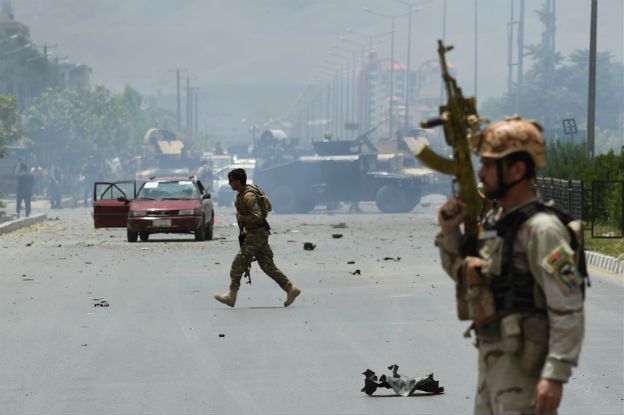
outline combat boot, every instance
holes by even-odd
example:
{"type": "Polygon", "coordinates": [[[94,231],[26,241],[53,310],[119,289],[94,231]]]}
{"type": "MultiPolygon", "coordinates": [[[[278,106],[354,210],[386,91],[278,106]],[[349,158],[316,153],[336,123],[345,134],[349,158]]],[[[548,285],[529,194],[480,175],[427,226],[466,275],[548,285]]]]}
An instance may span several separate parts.
{"type": "Polygon", "coordinates": [[[293,285],[287,291],[287,298],[285,302],[284,303],[284,307],[287,307],[293,303],[298,295],[301,293],[301,290],[293,285]]]}
{"type": "Polygon", "coordinates": [[[236,301],[237,295],[237,291],[235,290],[230,289],[229,293],[219,294],[215,295],[214,298],[218,301],[231,307],[234,307],[236,301]]]}

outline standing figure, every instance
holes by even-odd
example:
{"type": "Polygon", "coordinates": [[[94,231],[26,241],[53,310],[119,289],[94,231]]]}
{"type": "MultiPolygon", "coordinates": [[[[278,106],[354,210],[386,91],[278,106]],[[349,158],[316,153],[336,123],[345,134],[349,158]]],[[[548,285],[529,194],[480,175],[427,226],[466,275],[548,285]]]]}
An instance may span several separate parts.
{"type": "Polygon", "coordinates": [[[31,211],[31,205],[34,183],[34,176],[29,171],[25,162],[20,162],[18,168],[16,186],[16,211],[18,219],[21,215],[21,206],[23,200],[25,209],[25,216],[29,218],[31,211]]]}
{"type": "Polygon", "coordinates": [[[61,201],[62,197],[62,192],[63,174],[61,168],[57,164],[53,164],[50,169],[49,176],[49,193],[51,208],[54,209],[62,209],[61,201]]]}
{"type": "Polygon", "coordinates": [[[214,177],[212,169],[212,163],[207,160],[202,160],[201,164],[196,173],[197,178],[199,179],[208,193],[212,193],[213,183],[214,177]]]}
{"type": "Polygon", "coordinates": [[[476,137],[475,152],[482,159],[478,174],[485,196],[496,201],[495,207],[487,213],[481,222],[477,239],[470,245],[461,235],[459,226],[467,214],[466,204],[454,197],[441,207],[438,218],[442,231],[436,239],[444,268],[457,284],[459,318],[472,320],[477,337],[478,359],[478,381],[474,414],[554,414],[559,406],[564,385],[570,378],[573,366],[577,366],[584,333],[584,280],[585,272],[581,249],[567,227],[569,220],[563,213],[541,202],[533,188],[536,169],[547,164],[541,126],[516,116],[490,125],[476,137]]]}
{"type": "Polygon", "coordinates": [[[266,219],[268,213],[271,209],[270,203],[262,191],[256,186],[246,184],[247,175],[244,169],[236,168],[229,172],[228,177],[229,183],[233,190],[237,192],[235,203],[237,211],[236,216],[243,239],[241,247],[232,264],[230,274],[231,283],[228,293],[214,295],[216,300],[231,307],[234,307],[242,276],[250,265],[255,257],[262,270],[271,278],[288,294],[283,307],[289,306],[302,291],[294,286],[289,280],[275,265],[273,261],[273,253],[268,242],[270,227],[266,219]]]}

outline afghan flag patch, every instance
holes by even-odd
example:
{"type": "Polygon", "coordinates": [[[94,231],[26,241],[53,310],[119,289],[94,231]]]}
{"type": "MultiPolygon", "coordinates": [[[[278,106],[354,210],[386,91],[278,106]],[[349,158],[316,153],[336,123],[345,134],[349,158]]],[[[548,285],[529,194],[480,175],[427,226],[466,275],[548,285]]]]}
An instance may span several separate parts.
{"type": "Polygon", "coordinates": [[[574,259],[574,253],[568,245],[564,243],[562,243],[547,255],[542,262],[542,265],[545,270],[558,278],[561,283],[571,291],[577,289],[582,283],[582,278],[576,266],[574,259]]]}

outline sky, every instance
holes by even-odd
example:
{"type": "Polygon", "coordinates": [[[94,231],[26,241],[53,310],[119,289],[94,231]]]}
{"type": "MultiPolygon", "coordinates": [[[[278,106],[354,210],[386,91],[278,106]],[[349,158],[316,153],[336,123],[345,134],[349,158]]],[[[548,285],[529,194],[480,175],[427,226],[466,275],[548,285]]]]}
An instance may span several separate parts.
{"type": "MultiPolygon", "coordinates": [[[[147,95],[172,95],[175,91],[174,67],[187,69],[192,85],[200,87],[204,107],[217,111],[221,103],[238,100],[240,111],[225,105],[231,116],[242,117],[279,116],[286,113],[302,90],[332,63],[324,63],[333,44],[359,50],[355,43],[369,43],[365,37],[391,31],[391,19],[364,12],[364,7],[386,15],[404,15],[409,8],[397,0],[11,0],[16,19],[30,26],[31,36],[36,43],[54,45],[50,52],[76,63],[85,63],[93,69],[92,82],[119,92],[128,84],[147,95]],[[348,27],[360,35],[344,33],[348,27]],[[352,42],[339,40],[342,35],[352,42]]],[[[507,27],[510,20],[511,0],[477,0],[478,8],[478,100],[500,96],[506,87],[507,67],[507,27]]],[[[446,41],[456,47],[449,57],[457,69],[458,79],[466,94],[474,94],[474,22],[475,0],[447,0],[446,41]]],[[[557,0],[557,49],[565,55],[574,49],[587,49],[589,45],[590,0],[557,0]]],[[[436,56],[436,40],[442,37],[444,0],[429,0],[413,16],[411,66],[415,68],[436,56]]],[[[624,5],[622,0],[599,0],[598,50],[611,52],[619,62],[624,54],[624,5]]],[[[534,11],[542,7],[544,0],[526,0],[525,44],[538,43],[543,30],[534,11]]],[[[395,18],[395,59],[405,63],[407,51],[407,16],[395,18]]],[[[375,40],[380,57],[390,57],[390,42],[388,37],[375,40]]],[[[330,57],[335,67],[340,61],[330,57]]]]}

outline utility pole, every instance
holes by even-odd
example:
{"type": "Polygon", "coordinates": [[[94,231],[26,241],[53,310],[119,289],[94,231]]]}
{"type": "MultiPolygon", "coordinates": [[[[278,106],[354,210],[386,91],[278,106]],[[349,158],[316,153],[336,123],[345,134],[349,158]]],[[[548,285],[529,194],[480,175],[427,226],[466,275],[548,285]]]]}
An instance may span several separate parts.
{"type": "Polygon", "coordinates": [[[517,47],[518,51],[517,65],[517,77],[516,104],[516,114],[522,114],[523,79],[523,69],[524,47],[524,31],[525,9],[525,0],[520,0],[520,5],[518,29],[518,43],[517,47]]]}
{"type": "Polygon", "coordinates": [[[186,73],[187,69],[177,68],[173,70],[169,70],[169,72],[175,72],[176,74],[176,86],[177,96],[176,94],[177,100],[177,116],[176,120],[178,129],[179,128],[181,128],[181,109],[180,86],[180,73],[185,71],[186,73]]]}
{"type": "Polygon", "coordinates": [[[199,127],[198,120],[198,108],[199,88],[197,87],[193,89],[194,91],[194,135],[197,136],[199,135],[199,130],[198,125],[199,127]]]}
{"type": "Polygon", "coordinates": [[[595,103],[596,81],[597,26],[597,16],[598,0],[591,0],[591,11],[589,65],[588,94],[587,134],[587,157],[590,161],[593,160],[595,151],[595,103]]]}

